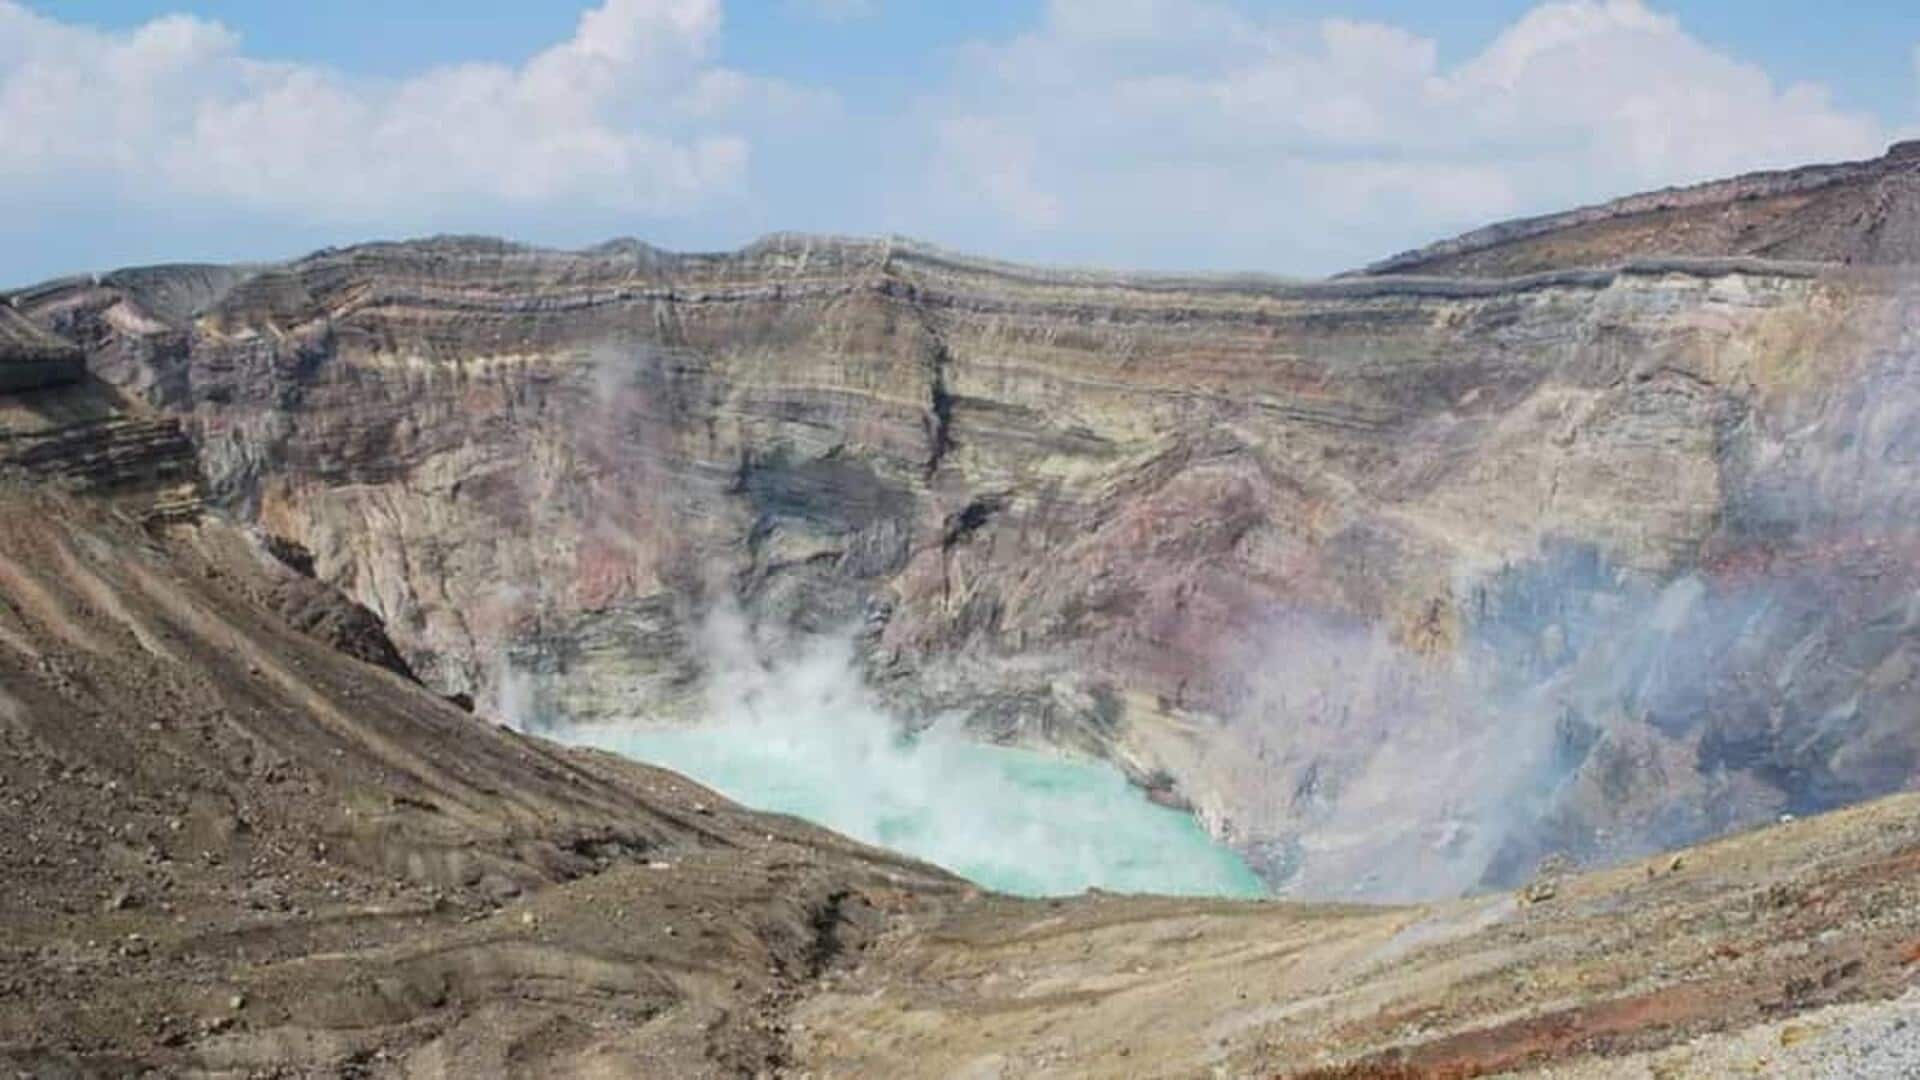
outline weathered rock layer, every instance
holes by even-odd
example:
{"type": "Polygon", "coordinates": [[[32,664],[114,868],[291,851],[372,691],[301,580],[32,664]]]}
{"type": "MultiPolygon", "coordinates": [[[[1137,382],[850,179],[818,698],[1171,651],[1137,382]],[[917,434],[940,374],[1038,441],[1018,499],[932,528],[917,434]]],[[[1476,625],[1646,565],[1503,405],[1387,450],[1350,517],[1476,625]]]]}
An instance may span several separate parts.
{"type": "Polygon", "coordinates": [[[45,332],[18,314],[9,306],[0,306],[0,393],[16,392],[77,381],[85,374],[85,357],[81,350],[71,344],[45,332]]]}
{"type": "MultiPolygon", "coordinates": [[[[967,259],[904,243],[776,236],[732,255],[672,255],[628,241],[570,254],[465,238],[348,248],[265,269],[162,268],[44,286],[13,300],[39,327],[85,345],[92,372],[179,422],[197,448],[208,498],[311,553],[315,573],[382,618],[409,668],[437,690],[548,722],[687,714],[699,699],[702,615],[731,596],[769,628],[859,634],[870,677],[915,717],[957,712],[984,735],[1068,744],[1173,777],[1182,796],[1277,883],[1314,891],[1425,892],[1523,876],[1549,851],[1609,858],[1907,786],[1916,766],[1916,469],[1915,276],[1886,245],[1849,267],[1842,251],[1695,240],[1670,217],[1718,201],[1661,201],[1661,222],[1611,267],[1554,269],[1541,243],[1624,221],[1620,213],[1521,231],[1537,273],[1494,280],[1376,277],[1312,284],[1043,271],[967,259]],[[1722,257],[1787,252],[1808,262],[1722,257]]],[[[1865,168],[1828,183],[1773,181],[1726,199],[1767,201],[1777,230],[1865,168]]],[[[1872,166],[1889,222],[1910,211],[1911,154],[1872,166]]]]}

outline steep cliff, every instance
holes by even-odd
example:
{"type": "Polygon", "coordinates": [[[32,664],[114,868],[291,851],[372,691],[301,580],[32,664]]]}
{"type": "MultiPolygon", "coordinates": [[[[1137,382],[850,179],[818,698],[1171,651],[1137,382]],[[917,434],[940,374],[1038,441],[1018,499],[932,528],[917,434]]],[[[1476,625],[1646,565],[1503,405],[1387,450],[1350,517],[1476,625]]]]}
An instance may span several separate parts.
{"type": "MultiPolygon", "coordinates": [[[[1312,892],[1427,893],[1522,878],[1549,852],[1608,859],[1908,786],[1916,769],[1917,627],[1915,284],[1900,247],[1817,229],[1835,191],[1878,190],[1887,222],[1913,211],[1905,153],[1727,192],[1738,207],[1766,206],[1775,232],[1840,238],[1785,249],[1653,227],[1617,250],[1632,260],[1489,279],[1379,276],[1310,284],[1039,270],[964,258],[909,243],[778,236],[732,254],[676,255],[626,241],[572,254],[459,237],[329,251],[277,267],[162,268],[49,285],[15,301],[40,327],[85,345],[93,373],[181,424],[197,448],[208,499],[311,553],[315,573],[382,617],[409,667],[434,688],[535,723],[686,714],[698,699],[701,619],[724,596],[779,632],[858,634],[870,679],[914,718],[956,712],[984,736],[1064,744],[1165,776],[1276,884],[1312,892]]],[[[1624,212],[1508,231],[1533,247],[1640,220],[1624,212]]]]}

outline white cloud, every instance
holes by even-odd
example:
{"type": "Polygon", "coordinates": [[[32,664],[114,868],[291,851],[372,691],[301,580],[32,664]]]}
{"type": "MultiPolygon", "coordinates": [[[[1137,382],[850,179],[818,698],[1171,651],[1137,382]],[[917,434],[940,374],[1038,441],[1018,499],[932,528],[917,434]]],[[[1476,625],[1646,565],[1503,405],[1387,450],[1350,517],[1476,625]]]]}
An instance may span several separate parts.
{"type": "Polygon", "coordinates": [[[257,61],[242,54],[238,38],[219,24],[185,16],[161,18],[128,33],[107,33],[38,16],[10,0],[0,0],[0,169],[0,190],[88,181],[164,203],[168,197],[215,200],[303,220],[406,221],[454,200],[519,209],[584,204],[621,212],[664,215],[691,212],[744,187],[754,127],[826,106],[824,95],[718,67],[710,58],[721,21],[720,0],[607,0],[582,15],[572,37],[519,65],[473,64],[434,68],[400,80],[355,79],[320,67],[257,61]]]}
{"type": "MultiPolygon", "coordinates": [[[[1254,0],[1049,0],[1024,34],[963,46],[950,70],[929,65],[915,86],[848,100],[721,64],[722,0],[599,0],[566,39],[518,64],[457,63],[386,80],[256,58],[220,23],[174,15],[123,33],[82,27],[0,0],[0,198],[17,211],[0,222],[0,275],[10,278],[144,257],[278,255],[305,244],[455,228],[568,244],[628,231],[684,246],[733,245],[767,229],[907,233],[1005,257],[1142,266],[1333,271],[1496,219],[1755,168],[1876,155],[1895,134],[1876,118],[1839,108],[1818,85],[1779,85],[1762,69],[1717,51],[1641,0],[1555,0],[1532,9],[1472,56],[1444,62],[1435,43],[1403,27],[1340,18],[1313,22],[1254,14],[1254,0]],[[251,239],[195,238],[238,219],[251,239]]],[[[875,13],[879,0],[782,0],[817,17],[875,13]]]]}
{"type": "Polygon", "coordinates": [[[1390,248],[1517,213],[1543,211],[1652,187],[1771,167],[1878,154],[1890,135],[1876,119],[1840,109],[1815,85],[1778,86],[1759,68],[1717,52],[1638,0],[1569,0],[1537,6],[1462,64],[1442,66],[1434,43],[1397,27],[1333,18],[1313,24],[1258,18],[1229,3],[1162,0],[1052,0],[1038,29],[1008,41],[971,47],[956,85],[928,108],[940,142],[928,183],[937,203],[971,212],[978,221],[963,234],[1049,229],[1062,247],[1132,260],[1332,269],[1389,253],[1390,248]]]}

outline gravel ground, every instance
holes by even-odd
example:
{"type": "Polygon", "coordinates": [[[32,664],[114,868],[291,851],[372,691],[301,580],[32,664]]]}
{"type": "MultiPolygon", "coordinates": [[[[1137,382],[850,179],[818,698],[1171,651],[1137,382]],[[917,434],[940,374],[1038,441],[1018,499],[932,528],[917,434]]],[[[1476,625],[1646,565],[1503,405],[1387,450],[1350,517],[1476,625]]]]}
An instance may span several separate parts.
{"type": "Polygon", "coordinates": [[[1534,1075],[1572,1080],[1653,1078],[1657,1080],[1747,1076],[1808,1078],[1812,1080],[1912,1080],[1920,1077],[1920,988],[1894,1000],[1832,1007],[1733,1034],[1706,1036],[1666,1050],[1625,1059],[1591,1059],[1545,1070],[1534,1075]]]}

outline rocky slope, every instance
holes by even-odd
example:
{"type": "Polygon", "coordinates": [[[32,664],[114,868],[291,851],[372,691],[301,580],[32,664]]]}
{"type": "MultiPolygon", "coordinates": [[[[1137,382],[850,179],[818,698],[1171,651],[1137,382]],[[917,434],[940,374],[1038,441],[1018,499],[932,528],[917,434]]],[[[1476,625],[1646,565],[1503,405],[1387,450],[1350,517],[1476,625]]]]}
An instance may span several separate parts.
{"type": "MultiPolygon", "coordinates": [[[[906,893],[938,905],[959,886],[944,875],[788,821],[746,814],[679,778],[601,755],[570,753],[475,720],[396,673],[357,659],[275,607],[297,572],[274,559],[257,537],[212,517],[145,523],[116,496],[63,494],[28,468],[0,477],[0,859],[7,897],[0,936],[0,1066],[24,1076],[215,1075],[752,1075],[786,1060],[780,1017],[843,948],[853,950],[878,928],[874,902],[906,893]]],[[[351,603],[311,582],[301,612],[327,607],[351,621],[351,603]]]]}
{"type": "Polygon", "coordinates": [[[185,430],[213,504],[311,555],[316,574],[383,619],[408,668],[434,689],[531,724],[684,715],[698,708],[703,614],[729,596],[770,629],[858,635],[871,679],[914,717],[957,714],[985,736],[1074,746],[1162,779],[1281,887],[1319,895],[1421,896],[1520,880],[1548,853],[1604,861],[1907,787],[1917,764],[1915,608],[1915,278],[1894,242],[1918,159],[1899,149],[1885,161],[1733,182],[1453,244],[1472,272],[1552,267],[1500,280],[1382,276],[1312,284],[1034,270],[955,256],[906,243],[777,236],[732,255],[672,255],[628,241],[572,254],[462,238],[356,247],[265,268],[160,267],[40,286],[10,300],[35,326],[84,346],[91,373],[185,430]],[[1696,224],[1765,211],[1769,230],[1807,243],[1764,246],[1696,224]],[[1828,227],[1869,190],[1880,203],[1876,240],[1828,227]]]}
{"type": "MultiPolygon", "coordinates": [[[[1590,876],[1543,875],[1521,893],[1396,908],[1103,897],[1028,902],[978,893],[942,874],[786,820],[746,812],[680,778],[597,753],[572,751],[472,718],[397,672],[359,659],[298,612],[352,603],[304,574],[298,554],[212,512],[152,518],[140,485],[72,492],[66,472],[44,461],[0,475],[0,876],[0,1065],[27,1076],[1149,1076],[1460,1077],[1507,1071],[1654,1076],[1911,1066],[1912,968],[1920,951],[1920,804],[1907,795],[1590,876]],[[296,578],[307,601],[295,612],[277,603],[296,578]]],[[[0,399],[21,412],[48,406],[40,393],[0,399]]]]}

